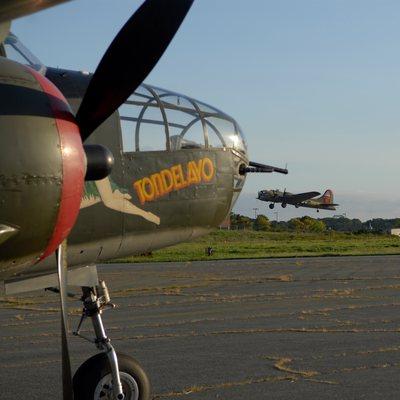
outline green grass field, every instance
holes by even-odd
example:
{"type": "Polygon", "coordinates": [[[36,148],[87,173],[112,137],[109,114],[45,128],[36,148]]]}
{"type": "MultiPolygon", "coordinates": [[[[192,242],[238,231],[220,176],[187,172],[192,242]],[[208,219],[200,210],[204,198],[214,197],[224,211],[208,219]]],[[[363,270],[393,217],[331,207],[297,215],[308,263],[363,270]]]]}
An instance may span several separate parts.
{"type": "Polygon", "coordinates": [[[155,251],[151,255],[130,257],[116,261],[121,262],[189,261],[200,260],[247,258],[282,257],[319,256],[400,254],[400,238],[395,236],[380,234],[355,234],[334,232],[314,233],[279,232],[236,231],[226,231],[218,230],[194,241],[155,251]],[[210,256],[205,255],[205,249],[208,245],[214,249],[214,254],[210,256]]]}

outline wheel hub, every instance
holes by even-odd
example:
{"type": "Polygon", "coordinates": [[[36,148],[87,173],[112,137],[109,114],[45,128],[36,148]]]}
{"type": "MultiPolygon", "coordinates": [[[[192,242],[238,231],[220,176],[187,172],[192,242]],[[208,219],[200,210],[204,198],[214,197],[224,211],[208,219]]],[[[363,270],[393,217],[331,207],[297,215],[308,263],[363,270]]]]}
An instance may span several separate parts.
{"type": "MultiPolygon", "coordinates": [[[[107,374],[100,380],[96,387],[94,395],[94,400],[116,400],[113,391],[112,376],[111,374],[107,374]]],[[[135,379],[130,375],[124,372],[120,372],[121,383],[123,388],[123,392],[125,396],[125,400],[139,400],[139,388],[137,383],[135,379]]]]}

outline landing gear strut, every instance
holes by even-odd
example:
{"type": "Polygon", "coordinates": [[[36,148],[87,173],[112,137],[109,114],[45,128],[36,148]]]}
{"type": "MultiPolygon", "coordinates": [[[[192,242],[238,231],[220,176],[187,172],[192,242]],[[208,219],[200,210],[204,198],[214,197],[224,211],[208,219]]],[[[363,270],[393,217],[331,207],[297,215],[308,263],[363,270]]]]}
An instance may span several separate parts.
{"type": "Polygon", "coordinates": [[[82,287],[82,297],[83,307],[82,316],[74,336],[79,336],[95,344],[102,352],[90,358],[79,367],[73,378],[74,400],[107,400],[149,400],[151,391],[148,377],[136,360],[124,354],[117,354],[106,333],[101,316],[104,309],[116,307],[111,303],[107,287],[104,281],[100,281],[100,285],[95,288],[82,287]],[[83,322],[89,317],[91,318],[95,336],[94,340],[86,338],[79,333],[83,322]]]}

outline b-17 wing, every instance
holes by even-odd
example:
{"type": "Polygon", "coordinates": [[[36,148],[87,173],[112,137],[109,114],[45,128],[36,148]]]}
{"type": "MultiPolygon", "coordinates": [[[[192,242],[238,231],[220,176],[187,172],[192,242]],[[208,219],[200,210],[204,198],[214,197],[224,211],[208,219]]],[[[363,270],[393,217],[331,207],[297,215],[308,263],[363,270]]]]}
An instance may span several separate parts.
{"type": "Polygon", "coordinates": [[[54,6],[70,0],[16,0],[1,0],[0,5],[0,23],[10,21],[17,18],[54,6]]]}
{"type": "Polygon", "coordinates": [[[293,204],[295,205],[307,200],[308,200],[317,196],[321,193],[314,191],[310,192],[308,192],[297,194],[295,194],[288,196],[286,200],[285,200],[287,204],[293,204]]]}

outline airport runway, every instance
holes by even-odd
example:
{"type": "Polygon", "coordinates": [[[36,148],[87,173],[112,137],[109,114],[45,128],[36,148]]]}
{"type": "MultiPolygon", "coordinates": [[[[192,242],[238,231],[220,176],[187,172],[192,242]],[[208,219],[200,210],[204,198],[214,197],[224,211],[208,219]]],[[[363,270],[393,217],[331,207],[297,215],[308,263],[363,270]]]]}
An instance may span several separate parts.
{"type": "MultiPolygon", "coordinates": [[[[209,262],[105,265],[100,267],[101,277],[106,280],[112,292],[112,299],[120,308],[105,313],[104,317],[109,334],[118,350],[133,355],[144,365],[152,380],[155,400],[189,400],[222,399],[226,400],[293,399],[398,399],[400,395],[400,256],[240,260],[209,262]]],[[[22,299],[2,299],[0,303],[0,400],[60,399],[59,325],[56,294],[41,293],[35,297],[27,296],[22,299]]],[[[73,368],[96,352],[91,344],[76,338],[71,338],[73,368]]],[[[71,301],[73,326],[77,325],[80,303],[71,301]]]]}

